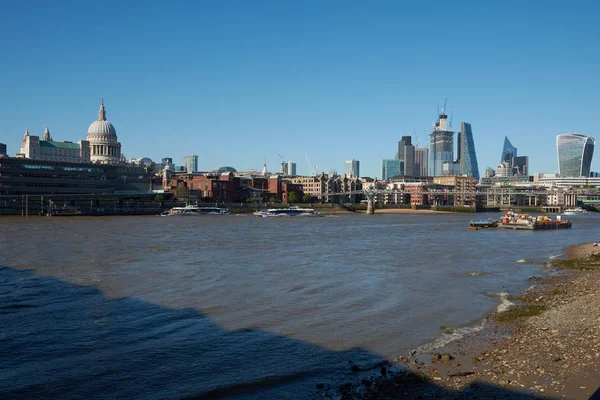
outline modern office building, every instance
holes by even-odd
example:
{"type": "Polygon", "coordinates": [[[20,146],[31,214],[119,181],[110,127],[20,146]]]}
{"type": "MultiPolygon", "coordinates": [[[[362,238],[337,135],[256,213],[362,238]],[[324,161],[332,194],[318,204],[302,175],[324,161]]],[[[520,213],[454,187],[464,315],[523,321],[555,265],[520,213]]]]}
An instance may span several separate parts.
{"type": "Polygon", "coordinates": [[[297,175],[296,170],[296,163],[292,162],[293,161],[288,161],[285,165],[285,175],[290,176],[295,176],[297,175]]]}
{"type": "Polygon", "coordinates": [[[116,130],[112,124],[107,121],[104,103],[102,99],[98,115],[98,119],[89,126],[86,139],[89,143],[90,149],[90,158],[92,162],[112,164],[117,164],[121,162],[121,144],[118,140],[116,130]]]}
{"type": "Polygon", "coordinates": [[[414,168],[415,172],[415,176],[423,177],[428,176],[428,149],[425,147],[415,147],[415,164],[414,168]]]}
{"type": "Polygon", "coordinates": [[[194,154],[189,154],[191,155],[184,156],[184,169],[188,172],[197,172],[198,170],[198,155],[194,154]]]}
{"type": "Polygon", "coordinates": [[[360,177],[360,162],[357,160],[351,159],[353,160],[346,160],[345,163],[345,175],[350,178],[355,178],[360,177]]]}
{"type": "Polygon", "coordinates": [[[382,180],[388,180],[393,177],[402,175],[402,172],[404,169],[403,161],[396,159],[384,159],[382,163],[382,180]]]}
{"type": "Polygon", "coordinates": [[[517,148],[513,146],[509,140],[505,135],[505,139],[501,158],[500,162],[505,162],[503,161],[509,162],[512,166],[512,159],[513,157],[517,157],[517,148]]]}
{"type": "Polygon", "coordinates": [[[406,176],[415,176],[415,147],[412,145],[410,136],[402,136],[402,139],[398,143],[398,148],[397,159],[403,162],[403,171],[400,172],[406,176]]]}
{"type": "Polygon", "coordinates": [[[450,163],[454,161],[454,148],[453,137],[454,133],[448,125],[447,120],[447,116],[443,108],[437,120],[434,124],[430,137],[429,160],[429,176],[438,176],[442,175],[443,167],[443,163],[450,163]]]}
{"type": "Polygon", "coordinates": [[[574,133],[568,133],[566,134],[559,134],[556,139],[558,160],[559,174],[562,177],[590,177],[591,165],[595,143],[595,139],[591,137],[574,133]]]}
{"type": "Polygon", "coordinates": [[[515,175],[523,175],[527,176],[529,171],[528,170],[528,157],[526,156],[515,156],[517,157],[513,157],[513,171],[515,175]]]}
{"type": "Polygon", "coordinates": [[[458,159],[457,163],[459,164],[461,175],[465,175],[469,177],[473,177],[479,180],[479,172],[473,137],[472,135],[471,124],[462,121],[461,126],[461,130],[458,135],[457,151],[458,155],[458,159]]]}
{"type": "Polygon", "coordinates": [[[6,156],[7,154],[7,148],[6,144],[2,143],[0,143],[0,156],[6,156]]]}

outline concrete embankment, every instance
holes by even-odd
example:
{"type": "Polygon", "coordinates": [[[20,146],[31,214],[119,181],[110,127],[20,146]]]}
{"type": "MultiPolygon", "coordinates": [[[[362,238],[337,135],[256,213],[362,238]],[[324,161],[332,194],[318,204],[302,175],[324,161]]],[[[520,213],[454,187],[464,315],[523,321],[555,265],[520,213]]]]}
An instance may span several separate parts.
{"type": "Polygon", "coordinates": [[[490,315],[484,329],[428,354],[415,354],[397,359],[384,373],[354,386],[348,385],[340,389],[341,397],[350,399],[440,398],[470,399],[475,398],[553,398],[586,399],[600,395],[600,275],[600,248],[587,243],[570,247],[567,251],[567,259],[551,261],[547,266],[557,269],[557,273],[549,278],[531,277],[532,286],[525,294],[508,299],[514,304],[504,312],[490,315]],[[439,355],[447,351],[445,358],[439,355]],[[390,374],[389,370],[398,370],[390,374]]]}

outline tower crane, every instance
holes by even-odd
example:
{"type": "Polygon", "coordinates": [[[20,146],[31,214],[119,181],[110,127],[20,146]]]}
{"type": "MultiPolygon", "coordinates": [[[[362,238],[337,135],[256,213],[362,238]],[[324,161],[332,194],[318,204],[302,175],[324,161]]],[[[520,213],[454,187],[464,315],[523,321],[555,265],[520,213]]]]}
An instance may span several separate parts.
{"type": "Polygon", "coordinates": [[[318,166],[316,165],[313,167],[309,160],[308,156],[306,153],[305,156],[308,165],[309,171],[309,175],[312,176],[316,176],[317,174],[317,170],[318,166]]]}
{"type": "Polygon", "coordinates": [[[282,156],[281,155],[280,153],[279,156],[280,160],[281,158],[281,164],[280,173],[283,175],[285,175],[285,162],[282,156]]]}

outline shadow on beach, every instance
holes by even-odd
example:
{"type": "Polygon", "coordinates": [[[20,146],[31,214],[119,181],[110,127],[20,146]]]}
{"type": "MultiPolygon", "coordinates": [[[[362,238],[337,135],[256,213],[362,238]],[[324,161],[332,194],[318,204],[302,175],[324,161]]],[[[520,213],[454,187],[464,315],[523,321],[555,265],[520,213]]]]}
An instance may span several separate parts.
{"type": "Polygon", "coordinates": [[[37,278],[31,270],[22,271],[0,266],[0,399],[47,398],[73,399],[78,398],[179,398],[310,399],[334,397],[375,399],[384,398],[537,398],[531,395],[484,384],[475,383],[462,391],[449,391],[410,372],[402,373],[393,378],[382,378],[384,359],[368,350],[355,348],[344,351],[335,351],[257,329],[233,331],[223,330],[208,317],[193,309],[168,309],[133,298],[106,299],[95,287],[75,285],[51,278],[37,278]],[[368,386],[353,384],[362,379],[368,385],[378,385],[377,393],[356,394],[368,386]]]}

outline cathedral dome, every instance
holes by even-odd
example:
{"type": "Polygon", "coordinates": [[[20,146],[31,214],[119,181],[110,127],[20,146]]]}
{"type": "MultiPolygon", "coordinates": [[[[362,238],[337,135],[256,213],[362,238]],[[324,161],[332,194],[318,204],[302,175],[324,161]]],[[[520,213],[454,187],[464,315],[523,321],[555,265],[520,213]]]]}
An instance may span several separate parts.
{"type": "Polygon", "coordinates": [[[116,136],[116,130],[112,124],[106,120],[106,113],[103,100],[102,100],[99,112],[98,113],[98,119],[91,124],[88,129],[88,135],[103,135],[116,136]]]}
{"type": "Polygon", "coordinates": [[[116,136],[116,131],[114,127],[110,122],[103,120],[97,120],[90,125],[88,129],[88,134],[94,134],[111,135],[116,136]]]}

